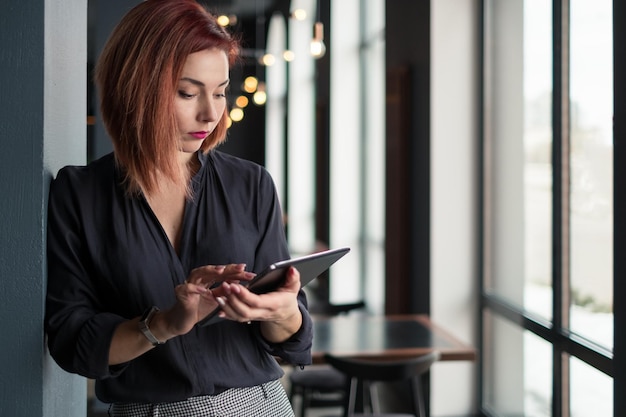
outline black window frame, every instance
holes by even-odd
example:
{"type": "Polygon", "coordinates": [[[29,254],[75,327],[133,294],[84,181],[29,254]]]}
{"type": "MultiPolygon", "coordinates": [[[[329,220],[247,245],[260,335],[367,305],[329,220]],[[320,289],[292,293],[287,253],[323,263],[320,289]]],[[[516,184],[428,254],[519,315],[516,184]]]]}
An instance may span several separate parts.
{"type": "MultiPolygon", "coordinates": [[[[485,284],[485,236],[482,231],[489,219],[485,218],[485,182],[486,176],[484,155],[486,143],[483,110],[479,121],[479,152],[480,158],[479,188],[480,192],[479,205],[479,249],[480,299],[478,316],[479,340],[478,401],[481,415],[492,416],[494,412],[485,408],[484,375],[485,352],[486,312],[501,317],[541,338],[553,346],[553,358],[552,417],[569,417],[568,379],[561,376],[568,374],[569,360],[563,360],[571,355],[613,378],[614,394],[614,415],[619,416],[626,408],[626,396],[619,394],[626,392],[626,363],[622,355],[626,338],[626,303],[621,303],[618,294],[626,294],[626,282],[619,277],[626,277],[626,257],[620,256],[626,249],[626,194],[622,190],[626,189],[626,75],[626,28],[620,22],[626,21],[626,3],[619,0],[613,0],[614,116],[614,175],[613,179],[614,195],[614,275],[613,279],[614,303],[614,346],[612,350],[578,336],[567,329],[569,302],[566,276],[568,259],[567,246],[562,243],[569,238],[567,213],[569,209],[567,200],[559,196],[568,194],[568,178],[563,178],[563,168],[568,162],[568,130],[569,118],[568,77],[569,71],[567,57],[568,48],[569,0],[554,0],[553,5],[553,150],[553,243],[553,320],[549,321],[527,311],[488,291],[485,284]]],[[[479,64],[480,68],[479,95],[479,108],[484,110],[485,64],[485,1],[481,0],[479,4],[479,64]]]]}

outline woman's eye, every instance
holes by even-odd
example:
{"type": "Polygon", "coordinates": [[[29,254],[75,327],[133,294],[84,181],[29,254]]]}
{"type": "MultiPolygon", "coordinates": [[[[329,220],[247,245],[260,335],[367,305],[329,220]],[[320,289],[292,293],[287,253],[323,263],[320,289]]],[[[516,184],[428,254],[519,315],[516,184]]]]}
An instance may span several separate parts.
{"type": "Polygon", "coordinates": [[[186,92],[181,90],[178,92],[180,97],[187,99],[191,99],[191,98],[195,97],[195,94],[186,93],[186,92]]]}

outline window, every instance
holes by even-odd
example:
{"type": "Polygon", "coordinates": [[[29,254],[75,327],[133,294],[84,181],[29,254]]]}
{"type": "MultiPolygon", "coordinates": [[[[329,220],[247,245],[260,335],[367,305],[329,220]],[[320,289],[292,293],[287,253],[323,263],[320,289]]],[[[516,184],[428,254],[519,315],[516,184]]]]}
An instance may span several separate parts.
{"type": "Polygon", "coordinates": [[[539,0],[512,1],[488,0],[483,3],[483,206],[483,248],[482,337],[483,357],[481,406],[485,414],[497,416],[612,416],[613,305],[613,36],[613,3],[609,0],[590,1],[578,0],[546,2],[539,0]]]}
{"type": "MultiPolygon", "coordinates": [[[[285,188],[289,243],[294,254],[307,252],[322,246],[338,247],[349,246],[352,252],[329,270],[329,275],[342,277],[329,282],[329,290],[317,288],[320,279],[306,287],[336,304],[365,300],[369,312],[383,312],[384,297],[385,117],[385,46],[384,38],[385,4],[383,0],[344,0],[340,2],[297,0],[290,3],[291,10],[306,9],[307,20],[299,21],[290,18],[288,29],[289,47],[296,57],[288,66],[287,147],[269,143],[279,157],[273,159],[271,170],[279,174],[285,159],[284,181],[276,181],[285,188]],[[325,24],[327,51],[322,72],[308,51],[314,19],[319,15],[323,22],[327,10],[331,17],[325,24]],[[324,93],[323,88],[329,88],[329,94],[324,93]]],[[[274,125],[279,129],[280,118],[284,115],[279,114],[274,125]]],[[[270,103],[267,110],[277,108],[270,103]]]]}
{"type": "Polygon", "coordinates": [[[353,302],[365,298],[369,311],[381,313],[384,307],[384,237],[385,165],[385,97],[384,0],[343,0],[330,3],[331,20],[330,117],[330,174],[330,208],[330,246],[351,246],[351,255],[334,266],[331,273],[340,276],[341,280],[331,280],[331,301],[335,303],[353,302]]]}

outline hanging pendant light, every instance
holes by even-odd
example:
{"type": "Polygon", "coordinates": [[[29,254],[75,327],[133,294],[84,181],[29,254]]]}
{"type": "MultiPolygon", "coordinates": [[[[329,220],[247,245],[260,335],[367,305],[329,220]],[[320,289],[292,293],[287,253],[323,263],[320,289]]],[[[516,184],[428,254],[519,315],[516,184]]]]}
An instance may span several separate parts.
{"type": "Polygon", "coordinates": [[[325,55],[326,49],[324,42],[324,38],[323,33],[324,29],[323,22],[317,21],[314,25],[314,33],[313,38],[310,45],[310,52],[313,57],[317,59],[321,58],[325,55]]]}
{"type": "Polygon", "coordinates": [[[326,46],[324,43],[324,26],[321,20],[321,1],[317,0],[316,5],[316,14],[317,18],[313,28],[313,37],[310,44],[310,52],[312,56],[316,59],[320,59],[325,55],[326,51],[326,46]]]}

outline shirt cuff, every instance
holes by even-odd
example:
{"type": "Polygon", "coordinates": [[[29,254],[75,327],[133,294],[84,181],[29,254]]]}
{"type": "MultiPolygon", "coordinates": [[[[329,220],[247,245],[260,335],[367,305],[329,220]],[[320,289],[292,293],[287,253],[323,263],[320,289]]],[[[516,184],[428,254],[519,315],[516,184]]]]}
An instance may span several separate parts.
{"type": "Polygon", "coordinates": [[[312,320],[306,308],[299,302],[299,308],[302,315],[302,323],[299,330],[295,333],[287,340],[281,343],[271,343],[264,339],[260,333],[259,325],[257,327],[258,337],[266,350],[274,356],[276,356],[291,364],[301,366],[310,365],[312,361],[311,353],[313,333],[313,325],[312,320]]]}

